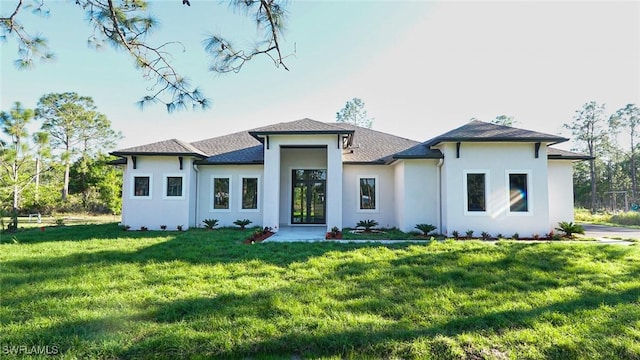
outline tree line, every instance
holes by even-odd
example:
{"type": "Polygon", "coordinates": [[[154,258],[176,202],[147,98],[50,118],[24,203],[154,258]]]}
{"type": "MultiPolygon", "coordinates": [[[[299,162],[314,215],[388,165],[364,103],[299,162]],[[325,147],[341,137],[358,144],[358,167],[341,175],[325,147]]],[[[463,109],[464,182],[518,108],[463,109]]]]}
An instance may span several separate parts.
{"type": "Polygon", "coordinates": [[[0,177],[2,205],[1,212],[13,214],[11,227],[17,227],[17,216],[21,214],[84,211],[99,213],[121,213],[122,170],[107,164],[113,159],[107,154],[121,137],[121,133],[112,129],[110,120],[98,110],[92,98],[72,92],[62,93],[53,93],[42,96],[34,109],[25,108],[20,102],[16,102],[10,110],[0,112],[0,177]]]}
{"type": "Polygon", "coordinates": [[[638,159],[638,147],[640,132],[640,109],[634,104],[629,104],[608,114],[605,105],[591,100],[577,110],[572,122],[564,124],[564,128],[570,130],[576,144],[575,150],[588,155],[593,158],[588,161],[575,162],[574,171],[574,193],[576,206],[588,208],[593,212],[604,209],[627,210],[635,204],[640,204],[637,175],[638,159]]]}

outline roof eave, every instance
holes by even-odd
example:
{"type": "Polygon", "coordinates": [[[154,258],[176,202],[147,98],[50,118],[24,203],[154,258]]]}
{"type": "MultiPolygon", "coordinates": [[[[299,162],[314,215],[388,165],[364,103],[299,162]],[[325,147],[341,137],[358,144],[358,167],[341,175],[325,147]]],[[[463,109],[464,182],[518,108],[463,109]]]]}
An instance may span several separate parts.
{"type": "Polygon", "coordinates": [[[109,154],[122,157],[129,156],[189,156],[196,157],[204,160],[207,156],[202,154],[194,153],[186,153],[164,152],[126,152],[116,151],[109,154]]]}

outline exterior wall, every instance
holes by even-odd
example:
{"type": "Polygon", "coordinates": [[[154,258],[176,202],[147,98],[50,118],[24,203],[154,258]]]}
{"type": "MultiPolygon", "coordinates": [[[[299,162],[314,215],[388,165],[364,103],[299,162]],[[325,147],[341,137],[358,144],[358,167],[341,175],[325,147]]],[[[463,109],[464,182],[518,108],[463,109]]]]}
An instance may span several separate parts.
{"type": "Polygon", "coordinates": [[[151,230],[159,230],[161,225],[166,225],[168,230],[174,230],[181,224],[184,230],[194,225],[190,217],[192,211],[190,199],[195,191],[193,184],[194,172],[191,158],[183,157],[183,170],[179,168],[178,156],[137,156],[136,169],[133,169],[133,162],[130,156],[124,171],[122,224],[129,226],[133,230],[137,230],[144,226],[151,230]],[[166,185],[164,180],[166,176],[183,176],[183,196],[179,198],[165,198],[166,185]],[[133,176],[150,176],[149,197],[133,197],[133,176]]]}
{"type": "Polygon", "coordinates": [[[548,162],[549,203],[549,225],[550,229],[557,227],[558,222],[565,221],[574,221],[574,204],[573,181],[573,162],[565,160],[552,160],[548,162]]]}
{"type": "Polygon", "coordinates": [[[297,169],[327,169],[327,153],[326,149],[314,148],[299,149],[289,148],[282,148],[280,151],[280,200],[280,225],[291,226],[292,180],[292,170],[297,169]]]}
{"type": "Polygon", "coordinates": [[[405,161],[399,161],[393,166],[394,170],[394,180],[395,184],[394,187],[395,205],[394,209],[395,213],[395,223],[398,228],[402,228],[402,224],[405,224],[405,203],[404,194],[406,190],[405,187],[405,161]]]}
{"type": "Polygon", "coordinates": [[[439,146],[445,157],[442,176],[443,188],[443,231],[450,235],[455,230],[462,234],[471,229],[478,235],[484,231],[494,235],[499,233],[508,236],[518,233],[522,238],[537,234],[546,234],[549,230],[549,200],[546,143],[541,145],[539,152],[539,157],[535,158],[534,143],[461,143],[460,158],[456,158],[456,144],[446,143],[439,146]],[[465,185],[467,172],[485,172],[488,189],[486,193],[487,212],[479,213],[467,212],[465,207],[466,199],[465,185]],[[528,203],[529,211],[525,213],[517,213],[509,212],[509,194],[508,173],[528,173],[528,203]]]}
{"type": "Polygon", "coordinates": [[[361,220],[373,219],[378,222],[380,227],[390,227],[397,226],[396,207],[395,203],[396,197],[394,174],[394,167],[386,165],[343,165],[342,202],[343,226],[353,228],[361,220]],[[359,177],[375,177],[377,190],[377,205],[375,210],[359,210],[359,177]]]}
{"type": "Polygon", "coordinates": [[[307,149],[282,149],[282,147],[293,146],[310,146],[327,147],[320,150],[325,153],[325,164],[327,172],[326,207],[327,211],[326,218],[327,230],[334,226],[342,228],[342,142],[337,135],[270,135],[268,141],[269,145],[267,150],[265,139],[264,162],[264,188],[270,190],[265,193],[265,198],[263,210],[263,226],[268,226],[277,231],[280,226],[290,224],[290,210],[286,209],[291,205],[290,192],[290,170],[287,166],[303,165],[301,168],[309,168],[323,164],[317,155],[310,159],[302,159],[293,154],[298,150],[309,150],[307,149]],[[286,164],[282,164],[282,155],[286,164]],[[288,177],[282,177],[284,173],[288,177]]]}
{"type": "Polygon", "coordinates": [[[396,188],[398,190],[396,197],[396,212],[403,215],[398,217],[397,225],[400,230],[405,231],[416,231],[415,226],[422,223],[431,224],[438,227],[438,189],[437,168],[438,160],[403,160],[403,171],[400,172],[396,171],[396,188]]]}
{"type": "Polygon", "coordinates": [[[235,226],[233,222],[240,219],[248,219],[253,222],[248,226],[258,226],[262,227],[263,221],[263,214],[262,210],[265,198],[264,185],[263,166],[261,165],[198,165],[198,190],[199,194],[197,200],[197,218],[196,223],[198,227],[203,227],[203,219],[219,219],[218,227],[235,226]],[[241,203],[242,199],[242,177],[258,178],[258,209],[242,209],[241,203]],[[213,202],[214,204],[213,180],[216,177],[226,177],[230,178],[229,205],[229,209],[214,209],[213,202]]]}

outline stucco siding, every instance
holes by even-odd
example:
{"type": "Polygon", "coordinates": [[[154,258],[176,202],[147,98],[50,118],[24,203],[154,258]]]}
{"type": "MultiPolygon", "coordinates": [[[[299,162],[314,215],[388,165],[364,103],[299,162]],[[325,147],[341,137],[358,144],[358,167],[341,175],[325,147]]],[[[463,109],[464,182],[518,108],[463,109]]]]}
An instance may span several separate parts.
{"type": "Polygon", "coordinates": [[[396,199],[397,203],[401,204],[404,215],[397,225],[402,231],[415,231],[415,225],[423,223],[430,224],[438,227],[438,199],[437,160],[404,160],[404,173],[401,179],[396,178],[396,187],[402,190],[396,199]],[[402,181],[401,185],[397,184],[400,179],[402,181]]]}
{"type": "Polygon", "coordinates": [[[393,166],[394,170],[394,199],[395,223],[400,229],[405,222],[405,200],[404,196],[405,190],[405,161],[399,161],[393,166]]]}
{"type": "Polygon", "coordinates": [[[343,186],[342,190],[343,194],[342,200],[343,226],[353,228],[361,220],[373,219],[378,222],[380,227],[391,227],[396,226],[395,205],[395,189],[394,170],[392,166],[378,165],[343,165],[343,186]],[[376,178],[377,196],[375,210],[359,210],[359,177],[372,177],[376,178]]]}
{"type": "Polygon", "coordinates": [[[549,212],[550,228],[557,227],[557,223],[561,221],[574,221],[574,205],[573,182],[573,165],[571,161],[555,161],[551,160],[548,164],[549,201],[549,212]]]}
{"type": "Polygon", "coordinates": [[[193,225],[190,219],[190,193],[196,190],[192,188],[193,169],[191,159],[183,157],[183,169],[180,170],[178,156],[137,156],[136,169],[133,169],[133,162],[130,157],[124,172],[123,197],[123,205],[122,224],[129,226],[133,230],[138,230],[144,226],[151,230],[159,230],[161,225],[166,225],[168,230],[175,230],[179,224],[185,229],[193,225]],[[182,196],[174,198],[166,198],[166,176],[182,176],[182,196]],[[149,177],[149,196],[135,196],[133,183],[135,177],[149,177]]]}
{"type": "Polygon", "coordinates": [[[493,235],[500,234],[507,236],[517,233],[522,237],[549,232],[549,201],[546,145],[542,144],[539,150],[539,156],[535,159],[535,147],[533,143],[462,143],[460,147],[460,157],[458,158],[455,144],[447,143],[440,147],[445,156],[443,180],[444,181],[443,212],[445,212],[446,230],[450,236],[454,229],[463,234],[468,230],[473,230],[476,236],[485,231],[493,235]],[[467,174],[479,174],[485,174],[486,196],[486,212],[467,211],[466,204],[467,199],[466,184],[467,174]],[[510,212],[509,174],[526,174],[528,188],[526,192],[528,212],[510,212]]]}
{"type": "Polygon", "coordinates": [[[263,219],[262,206],[265,196],[264,190],[263,165],[199,165],[199,172],[198,185],[199,191],[198,202],[197,221],[198,227],[203,227],[203,219],[219,219],[218,226],[222,227],[227,226],[237,226],[232,223],[240,219],[248,219],[253,222],[248,226],[262,226],[263,219]],[[242,178],[258,178],[258,194],[257,209],[242,209],[242,178]],[[214,178],[229,178],[229,194],[228,209],[215,209],[213,204],[215,199],[214,188],[214,178]]]}

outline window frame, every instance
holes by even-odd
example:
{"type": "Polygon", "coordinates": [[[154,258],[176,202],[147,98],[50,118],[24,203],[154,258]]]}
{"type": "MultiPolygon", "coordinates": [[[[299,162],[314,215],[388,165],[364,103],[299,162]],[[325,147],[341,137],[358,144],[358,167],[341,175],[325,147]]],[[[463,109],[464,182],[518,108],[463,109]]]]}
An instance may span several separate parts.
{"type": "Polygon", "coordinates": [[[259,175],[240,175],[239,178],[239,195],[238,212],[259,212],[261,204],[260,197],[261,193],[260,188],[261,184],[261,180],[259,175]],[[257,182],[256,187],[256,208],[243,208],[244,202],[243,185],[244,179],[256,179],[257,182]]]}
{"type": "Polygon", "coordinates": [[[212,175],[210,184],[211,193],[210,200],[209,205],[210,203],[210,212],[231,212],[232,204],[232,192],[233,194],[232,175],[212,175]],[[215,184],[216,179],[228,179],[228,196],[229,198],[228,203],[228,207],[221,209],[215,208],[215,191],[216,193],[215,184]]]}
{"type": "Polygon", "coordinates": [[[182,173],[167,173],[163,175],[163,199],[172,200],[184,200],[185,198],[186,187],[185,184],[185,175],[182,173]],[[181,189],[181,196],[168,196],[168,177],[182,178],[181,189]]]}
{"type": "Polygon", "coordinates": [[[533,216],[533,201],[532,182],[533,178],[531,170],[519,170],[507,169],[505,172],[505,182],[506,204],[506,210],[507,216],[533,216]],[[511,211],[511,194],[510,179],[510,175],[526,175],[526,182],[527,190],[526,188],[527,202],[527,211],[511,211]]]}
{"type": "Polygon", "coordinates": [[[130,199],[135,200],[151,200],[153,192],[153,173],[132,173],[130,179],[130,199]],[[147,177],[149,179],[148,194],[147,196],[141,195],[135,195],[135,178],[147,177]]]}
{"type": "Polygon", "coordinates": [[[380,213],[380,184],[378,175],[358,175],[356,183],[356,212],[361,213],[380,213]],[[360,193],[361,179],[373,179],[375,188],[374,192],[375,200],[375,208],[371,209],[362,209],[360,206],[361,202],[360,193]]]}
{"type": "Polygon", "coordinates": [[[488,216],[490,212],[490,203],[491,205],[490,196],[490,171],[487,169],[469,169],[463,171],[463,211],[465,216],[488,216]],[[484,187],[485,211],[469,211],[468,176],[469,174],[474,175],[484,175],[484,187]]]}

